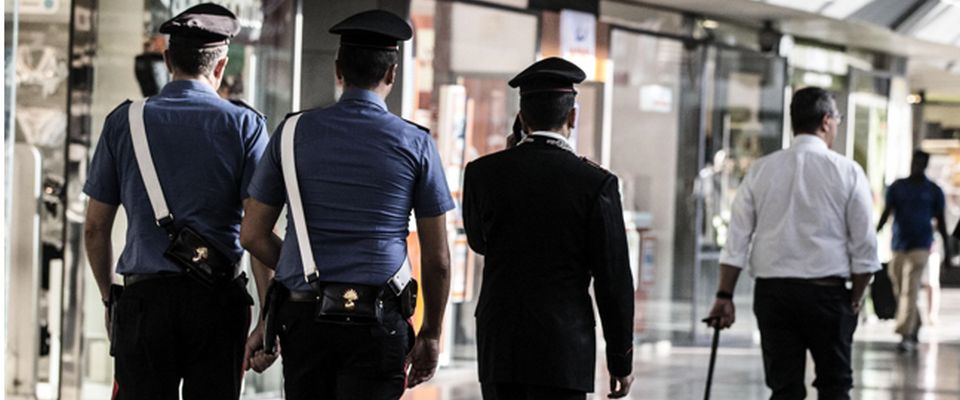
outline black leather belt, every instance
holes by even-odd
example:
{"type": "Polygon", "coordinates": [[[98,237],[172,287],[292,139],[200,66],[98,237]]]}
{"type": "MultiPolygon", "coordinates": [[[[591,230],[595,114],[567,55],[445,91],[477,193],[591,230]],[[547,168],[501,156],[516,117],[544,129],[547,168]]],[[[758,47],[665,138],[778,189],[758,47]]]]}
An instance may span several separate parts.
{"type": "Polygon", "coordinates": [[[175,272],[160,272],[162,273],[140,274],[134,274],[124,275],[123,278],[124,286],[128,287],[138,283],[157,279],[161,279],[182,277],[187,276],[183,273],[175,272]]]}
{"type": "MultiPolygon", "coordinates": [[[[142,282],[159,279],[176,278],[189,276],[185,273],[179,272],[159,272],[161,273],[141,274],[134,274],[124,275],[123,278],[124,286],[128,287],[142,282]]],[[[245,274],[242,272],[229,281],[232,282],[242,278],[245,279],[245,274]]]]}
{"type": "Polygon", "coordinates": [[[819,286],[831,287],[842,286],[846,284],[847,279],[843,277],[831,276],[832,277],[812,278],[758,278],[758,280],[773,282],[787,283],[808,284],[819,286]]]}
{"type": "MultiPolygon", "coordinates": [[[[289,295],[287,299],[289,302],[308,303],[312,303],[317,302],[319,298],[318,294],[314,291],[297,291],[291,290],[289,295]]],[[[379,299],[386,301],[397,298],[393,293],[388,290],[384,290],[379,299]]]]}

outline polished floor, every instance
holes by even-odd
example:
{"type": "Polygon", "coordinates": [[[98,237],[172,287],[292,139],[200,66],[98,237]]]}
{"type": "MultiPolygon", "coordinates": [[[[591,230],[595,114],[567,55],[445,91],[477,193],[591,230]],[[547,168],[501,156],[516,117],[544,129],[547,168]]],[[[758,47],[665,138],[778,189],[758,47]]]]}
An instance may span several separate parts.
{"type": "MultiPolygon", "coordinates": [[[[857,332],[854,352],[855,388],[852,393],[854,399],[875,400],[933,400],[960,399],[960,290],[944,290],[939,321],[931,326],[925,326],[921,334],[921,344],[915,354],[899,354],[895,348],[899,336],[893,335],[892,321],[863,320],[857,332]]],[[[636,380],[629,399],[703,399],[709,348],[702,346],[673,346],[668,341],[641,345],[637,350],[635,369],[636,380]]],[[[711,400],[748,400],[769,398],[770,391],[764,386],[761,355],[755,340],[748,339],[731,345],[723,345],[719,352],[711,400]]],[[[476,373],[470,364],[441,370],[433,381],[407,393],[402,400],[480,400],[479,386],[476,382],[476,373]]],[[[606,398],[605,377],[598,376],[597,393],[590,398],[599,399],[606,398]]],[[[812,364],[808,362],[808,398],[816,399],[816,391],[809,385],[814,378],[812,364]]]]}
{"type": "MultiPolygon", "coordinates": [[[[921,333],[921,345],[915,354],[900,354],[895,350],[899,337],[893,334],[893,321],[879,321],[865,313],[855,337],[855,387],[852,394],[855,399],[872,400],[960,400],[960,289],[943,290],[939,320],[933,325],[925,325],[921,333]]],[[[668,400],[703,399],[707,365],[709,358],[708,333],[704,332],[698,338],[699,345],[678,345],[679,341],[662,341],[643,344],[636,348],[634,383],[629,399],[668,400]]],[[[757,400],[769,398],[770,393],[763,381],[762,360],[753,321],[748,310],[741,310],[737,329],[723,332],[711,400],[757,400]]],[[[468,362],[441,369],[433,380],[406,393],[402,400],[482,400],[474,363],[468,362]]],[[[109,399],[109,385],[85,385],[83,399],[109,399]]],[[[280,387],[280,372],[276,365],[267,376],[250,375],[247,380],[271,381],[270,387],[280,387]]],[[[605,399],[608,392],[602,368],[598,368],[597,392],[590,399],[605,399]]],[[[281,398],[278,392],[254,394],[249,391],[242,397],[249,400],[272,400],[281,398]]],[[[812,364],[808,362],[808,399],[816,399],[816,391],[809,385],[813,379],[812,364]]]]}

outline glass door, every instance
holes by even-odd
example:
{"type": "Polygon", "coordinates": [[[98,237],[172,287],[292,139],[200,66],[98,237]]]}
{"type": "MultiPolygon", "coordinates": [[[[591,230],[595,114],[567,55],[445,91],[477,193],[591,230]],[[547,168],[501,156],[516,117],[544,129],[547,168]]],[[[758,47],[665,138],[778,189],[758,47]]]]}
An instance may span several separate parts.
{"type": "MultiPolygon", "coordinates": [[[[695,308],[697,316],[705,316],[713,302],[718,276],[720,255],[727,238],[732,204],[740,184],[753,162],[759,158],[781,149],[785,142],[783,125],[784,95],[786,64],[785,59],[774,55],[737,49],[711,48],[707,59],[706,104],[707,118],[705,122],[702,167],[697,176],[693,194],[698,208],[697,232],[699,273],[695,274],[697,299],[695,308]]],[[[753,280],[740,279],[736,293],[736,301],[742,311],[751,308],[753,280]]],[[[751,335],[754,324],[750,322],[753,317],[751,312],[741,312],[731,332],[751,335]]],[[[698,321],[693,321],[695,327],[699,326],[698,321]]]]}
{"type": "Polygon", "coordinates": [[[617,29],[611,31],[610,56],[613,62],[613,77],[611,99],[610,168],[620,181],[635,290],[635,334],[640,340],[649,341],[672,337],[672,332],[687,331],[690,306],[674,288],[675,267],[674,259],[675,209],[678,205],[678,163],[682,163],[680,143],[684,141],[681,132],[681,102],[684,86],[686,49],[681,41],[617,29]]]}

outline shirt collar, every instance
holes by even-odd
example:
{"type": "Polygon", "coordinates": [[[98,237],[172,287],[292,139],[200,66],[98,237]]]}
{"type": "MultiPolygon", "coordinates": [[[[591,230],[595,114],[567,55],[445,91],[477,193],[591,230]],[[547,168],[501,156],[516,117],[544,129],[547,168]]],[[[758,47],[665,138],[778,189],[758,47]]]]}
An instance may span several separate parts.
{"type": "Polygon", "coordinates": [[[387,107],[384,99],[372,91],[364,89],[349,87],[351,88],[345,88],[341,96],[339,101],[357,100],[372,103],[386,111],[387,107]]]}
{"type": "Polygon", "coordinates": [[[791,147],[800,148],[806,148],[818,150],[827,150],[828,148],[826,142],[821,138],[817,136],[809,134],[797,134],[793,139],[791,147]]]}
{"type": "Polygon", "coordinates": [[[531,136],[540,136],[559,140],[569,145],[571,144],[568,139],[562,135],[558,133],[550,131],[535,131],[529,134],[531,136]]]}
{"type": "Polygon", "coordinates": [[[188,79],[182,79],[180,80],[173,80],[164,85],[160,93],[160,95],[165,97],[176,96],[192,93],[196,93],[215,96],[219,97],[216,91],[209,85],[198,80],[188,79]]]}

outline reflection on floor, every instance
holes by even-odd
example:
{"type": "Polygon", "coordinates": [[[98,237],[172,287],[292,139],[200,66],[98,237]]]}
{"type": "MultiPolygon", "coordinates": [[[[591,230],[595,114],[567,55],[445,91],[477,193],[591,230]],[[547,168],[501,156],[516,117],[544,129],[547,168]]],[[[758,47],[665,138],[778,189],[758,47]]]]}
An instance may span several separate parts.
{"type": "MultiPolygon", "coordinates": [[[[921,345],[916,353],[907,355],[896,352],[897,335],[892,334],[893,322],[870,319],[862,322],[857,334],[854,353],[855,387],[853,393],[854,399],[875,400],[929,400],[960,399],[960,290],[944,290],[940,318],[936,325],[924,327],[921,333],[921,345]]],[[[637,350],[635,373],[636,378],[630,399],[702,399],[709,352],[707,347],[673,347],[667,342],[640,346],[637,350]]],[[[761,353],[756,345],[722,346],[719,353],[712,398],[716,400],[742,400],[767,399],[770,391],[764,386],[761,353]]],[[[469,365],[443,370],[429,383],[407,393],[402,400],[480,400],[479,386],[476,382],[476,373],[469,365]]],[[[601,386],[606,377],[598,375],[597,394],[591,398],[598,399],[606,398],[607,389],[601,386]]],[[[808,398],[816,398],[816,391],[809,385],[814,378],[812,364],[808,363],[808,398]]]]}

